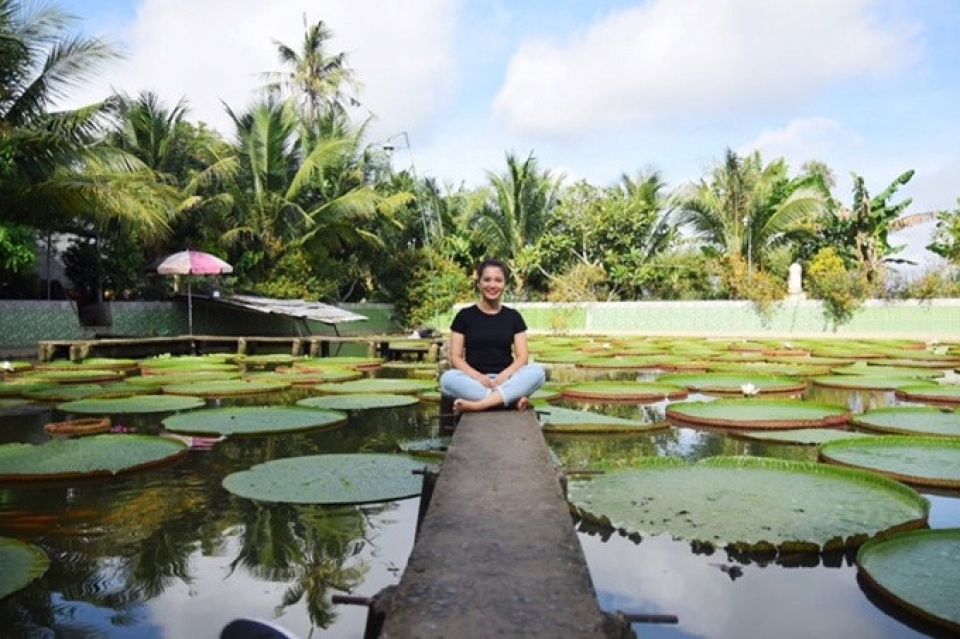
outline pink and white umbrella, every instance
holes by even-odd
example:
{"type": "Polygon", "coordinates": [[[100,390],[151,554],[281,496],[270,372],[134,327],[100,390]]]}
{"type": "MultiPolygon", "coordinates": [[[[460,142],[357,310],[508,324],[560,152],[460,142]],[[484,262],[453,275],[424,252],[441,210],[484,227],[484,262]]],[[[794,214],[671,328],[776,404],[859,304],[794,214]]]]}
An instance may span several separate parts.
{"type": "MultiPolygon", "coordinates": [[[[215,275],[233,272],[233,268],[229,263],[211,254],[199,251],[184,250],[162,258],[155,266],[157,273],[165,275],[215,275]]],[[[188,310],[188,318],[189,334],[193,334],[193,320],[191,286],[189,278],[187,278],[188,310]]]]}

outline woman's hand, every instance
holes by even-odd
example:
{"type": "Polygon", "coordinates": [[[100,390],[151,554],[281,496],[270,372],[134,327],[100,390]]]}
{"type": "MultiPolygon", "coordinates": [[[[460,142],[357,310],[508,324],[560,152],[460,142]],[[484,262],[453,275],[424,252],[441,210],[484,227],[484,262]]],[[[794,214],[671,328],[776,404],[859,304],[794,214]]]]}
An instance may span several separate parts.
{"type": "Polygon", "coordinates": [[[505,371],[499,374],[492,380],[491,384],[491,388],[502,385],[504,383],[510,378],[511,374],[505,371]]]}
{"type": "Polygon", "coordinates": [[[481,384],[485,387],[491,389],[495,387],[499,382],[496,381],[496,379],[492,379],[487,375],[480,373],[474,378],[481,384]]]}

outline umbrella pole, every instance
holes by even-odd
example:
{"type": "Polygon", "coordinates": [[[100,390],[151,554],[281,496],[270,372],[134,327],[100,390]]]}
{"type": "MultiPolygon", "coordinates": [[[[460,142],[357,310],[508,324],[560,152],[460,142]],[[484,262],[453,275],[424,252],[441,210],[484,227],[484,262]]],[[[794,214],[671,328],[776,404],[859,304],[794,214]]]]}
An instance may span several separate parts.
{"type": "Polygon", "coordinates": [[[192,305],[191,284],[189,279],[189,275],[186,276],[187,281],[188,297],[188,323],[189,335],[193,336],[193,320],[192,305]]]}

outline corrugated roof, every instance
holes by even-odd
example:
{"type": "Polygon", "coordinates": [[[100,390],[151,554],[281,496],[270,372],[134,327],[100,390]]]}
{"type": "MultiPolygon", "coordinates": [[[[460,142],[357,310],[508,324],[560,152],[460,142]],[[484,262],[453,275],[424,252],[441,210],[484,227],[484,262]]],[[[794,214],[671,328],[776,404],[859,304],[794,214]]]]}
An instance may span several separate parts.
{"type": "Polygon", "coordinates": [[[369,320],[366,316],[351,312],[329,304],[304,300],[278,299],[244,295],[233,295],[220,298],[219,302],[263,313],[281,315],[315,321],[330,325],[348,322],[369,320]]]}

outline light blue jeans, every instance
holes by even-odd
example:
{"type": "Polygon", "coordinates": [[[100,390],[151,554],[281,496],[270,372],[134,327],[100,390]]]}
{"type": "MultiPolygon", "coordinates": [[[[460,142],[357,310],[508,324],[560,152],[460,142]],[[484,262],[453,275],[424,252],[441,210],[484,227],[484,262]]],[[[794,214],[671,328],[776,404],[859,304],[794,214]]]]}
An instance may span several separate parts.
{"type": "MultiPolygon", "coordinates": [[[[545,382],[545,372],[543,367],[538,364],[529,364],[520,368],[505,382],[500,386],[494,389],[488,388],[459,369],[449,369],[442,374],[440,380],[441,391],[443,394],[472,401],[478,401],[484,399],[494,390],[498,390],[505,406],[509,406],[523,397],[529,398],[545,382]]],[[[488,374],[491,379],[495,378],[497,374],[488,374]]]]}

